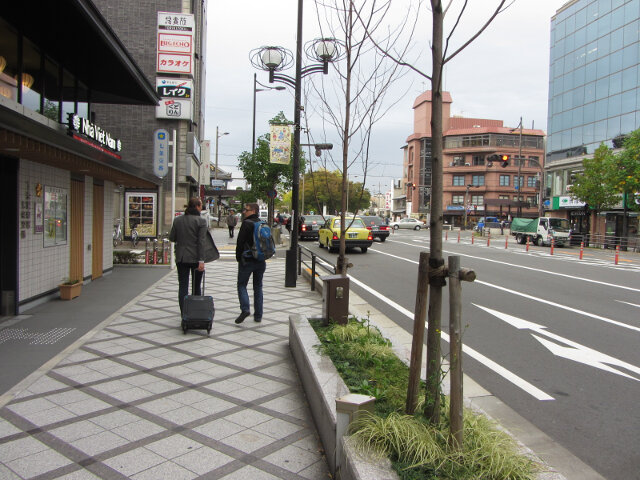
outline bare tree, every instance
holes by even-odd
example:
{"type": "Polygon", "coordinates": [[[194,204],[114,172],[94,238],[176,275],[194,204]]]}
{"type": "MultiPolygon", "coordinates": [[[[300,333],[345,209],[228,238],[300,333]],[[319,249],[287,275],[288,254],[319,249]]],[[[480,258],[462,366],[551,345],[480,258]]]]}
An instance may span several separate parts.
{"type": "MultiPolygon", "coordinates": [[[[333,129],[339,138],[341,148],[337,150],[340,157],[336,159],[329,153],[323,167],[327,170],[339,169],[342,173],[341,224],[340,248],[336,268],[337,273],[345,275],[349,266],[345,254],[345,233],[350,224],[345,217],[347,209],[348,174],[351,168],[361,172],[363,189],[367,179],[367,172],[370,165],[370,149],[373,127],[400,97],[394,101],[384,101],[391,86],[402,74],[400,65],[388,58],[366,39],[369,35],[381,33],[385,24],[383,20],[391,5],[391,1],[366,0],[358,2],[351,0],[333,0],[323,3],[317,0],[316,5],[318,21],[323,37],[333,37],[340,41],[345,51],[345,58],[334,64],[338,73],[337,80],[332,81],[323,76],[310,82],[313,93],[320,101],[316,109],[323,119],[325,133],[328,128],[333,129]]],[[[383,44],[388,48],[392,47],[397,38],[399,29],[383,32],[383,44]]]]}
{"type": "Polygon", "coordinates": [[[427,340],[427,390],[425,406],[425,415],[434,423],[440,423],[441,365],[441,335],[442,289],[446,284],[445,269],[442,248],[443,204],[443,136],[442,101],[442,78],[444,65],[454,58],[480,36],[499,14],[511,5],[515,0],[505,6],[506,0],[497,0],[497,5],[483,25],[456,49],[452,53],[448,53],[452,37],[459,25],[466,10],[469,0],[464,0],[451,29],[444,41],[444,19],[454,0],[450,0],[444,10],[442,0],[430,0],[432,23],[431,57],[432,69],[430,75],[417,68],[399,52],[385,45],[385,39],[381,41],[375,38],[375,32],[368,30],[366,19],[359,19],[362,27],[367,29],[368,37],[380,52],[392,60],[398,65],[409,68],[431,82],[432,98],[432,115],[431,120],[432,142],[432,168],[430,238],[430,254],[429,263],[431,272],[427,340]]]}

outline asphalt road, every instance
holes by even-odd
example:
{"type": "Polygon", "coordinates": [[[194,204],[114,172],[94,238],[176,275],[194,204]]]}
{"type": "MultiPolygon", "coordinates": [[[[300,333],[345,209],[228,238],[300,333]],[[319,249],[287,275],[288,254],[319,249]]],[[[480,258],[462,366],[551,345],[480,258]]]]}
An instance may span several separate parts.
{"type": "MultiPolygon", "coordinates": [[[[612,251],[586,250],[583,261],[578,258],[578,248],[556,248],[552,257],[548,247],[525,247],[511,242],[506,250],[504,237],[494,239],[488,248],[485,237],[471,245],[468,232],[458,244],[456,232],[451,232],[443,247],[446,255],[461,255],[461,266],[475,270],[478,277],[475,283],[463,283],[464,369],[473,379],[605,477],[612,480],[640,480],[640,417],[637,406],[640,393],[640,255],[624,254],[616,267],[612,251]]],[[[398,231],[384,243],[377,242],[363,255],[358,248],[346,253],[351,263],[352,289],[408,331],[412,331],[419,252],[429,248],[429,232],[398,231]]],[[[301,242],[304,246],[335,262],[335,255],[318,248],[317,242],[301,242]]],[[[445,288],[443,299],[443,332],[448,330],[448,295],[445,288]]],[[[443,341],[443,354],[448,353],[448,345],[443,341]]]]}

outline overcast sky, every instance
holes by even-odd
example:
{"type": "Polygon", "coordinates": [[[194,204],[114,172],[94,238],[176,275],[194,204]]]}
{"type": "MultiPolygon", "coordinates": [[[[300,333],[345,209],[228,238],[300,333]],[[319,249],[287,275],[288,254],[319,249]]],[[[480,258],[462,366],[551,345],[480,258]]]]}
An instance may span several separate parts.
{"type": "MultiPolygon", "coordinates": [[[[517,127],[521,116],[525,128],[535,127],[546,131],[548,84],[550,19],[566,0],[517,0],[499,16],[479,38],[447,65],[444,89],[450,92],[453,99],[452,114],[468,117],[504,120],[506,126],[517,127]]],[[[253,75],[256,71],[248,60],[251,49],[266,45],[277,45],[295,51],[297,0],[237,0],[233,2],[209,2],[206,60],[207,71],[205,137],[212,141],[212,163],[214,163],[216,128],[230,134],[219,138],[218,161],[221,168],[237,175],[237,157],[242,151],[251,151],[253,99],[253,75]]],[[[430,83],[416,73],[409,73],[396,83],[387,98],[398,101],[374,127],[370,170],[366,184],[372,194],[389,190],[392,179],[402,176],[402,148],[413,129],[413,102],[422,91],[430,89],[430,83]]],[[[293,119],[293,88],[282,91],[258,91],[256,98],[256,136],[268,133],[268,120],[282,110],[289,119],[293,119]]],[[[472,0],[452,40],[453,47],[463,44],[486,20],[497,4],[497,0],[472,0]]],[[[430,12],[423,5],[420,16],[423,26],[414,38],[416,63],[430,72],[430,12]]],[[[303,42],[319,37],[315,5],[312,0],[305,0],[303,42]]],[[[398,21],[396,15],[406,11],[405,0],[393,0],[393,13],[384,18],[392,25],[398,21]]],[[[445,37],[449,31],[462,0],[454,0],[454,5],[445,23],[445,37]]],[[[323,139],[317,118],[311,129],[316,142],[328,141],[337,142],[334,138],[323,139]]],[[[257,71],[259,82],[268,83],[268,72],[257,71]]],[[[294,76],[294,67],[284,73],[294,76]]]]}

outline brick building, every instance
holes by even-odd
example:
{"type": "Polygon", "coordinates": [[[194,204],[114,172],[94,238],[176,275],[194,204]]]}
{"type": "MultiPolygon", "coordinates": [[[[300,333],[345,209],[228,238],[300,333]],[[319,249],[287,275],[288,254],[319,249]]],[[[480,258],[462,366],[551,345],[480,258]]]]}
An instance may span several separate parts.
{"type": "MultiPolygon", "coordinates": [[[[496,216],[500,218],[509,219],[516,216],[535,217],[541,212],[541,180],[543,176],[544,132],[540,130],[504,127],[502,120],[494,120],[451,117],[450,110],[452,99],[449,92],[443,92],[443,129],[444,143],[443,176],[443,210],[445,223],[455,226],[463,226],[466,218],[468,223],[472,223],[482,216],[496,216]],[[491,161],[491,156],[497,154],[510,155],[505,167],[501,161],[491,161]]],[[[407,198],[407,214],[425,219],[428,215],[431,190],[431,91],[426,91],[414,101],[414,132],[407,140],[404,157],[404,182],[407,198]]]]}

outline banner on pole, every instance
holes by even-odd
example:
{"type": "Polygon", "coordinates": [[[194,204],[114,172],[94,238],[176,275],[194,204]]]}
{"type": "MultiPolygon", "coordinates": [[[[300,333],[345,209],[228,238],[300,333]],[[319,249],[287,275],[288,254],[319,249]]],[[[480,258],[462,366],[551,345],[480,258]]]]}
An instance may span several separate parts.
{"type": "Polygon", "coordinates": [[[270,144],[270,163],[289,164],[291,159],[291,125],[271,125],[270,144]]]}

